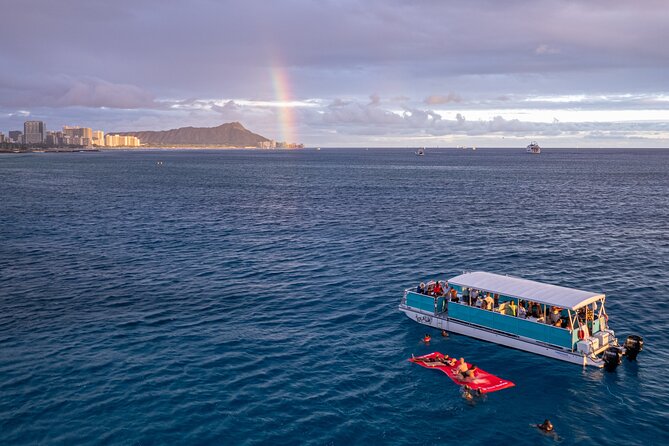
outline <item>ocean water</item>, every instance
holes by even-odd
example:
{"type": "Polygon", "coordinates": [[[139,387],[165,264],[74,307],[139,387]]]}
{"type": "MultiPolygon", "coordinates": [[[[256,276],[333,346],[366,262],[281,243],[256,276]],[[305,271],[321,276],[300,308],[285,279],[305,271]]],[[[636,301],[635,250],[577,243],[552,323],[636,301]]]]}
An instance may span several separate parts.
{"type": "Polygon", "coordinates": [[[162,151],[0,155],[0,443],[10,445],[59,444],[211,444],[234,445],[277,444],[459,444],[669,444],[669,342],[669,150],[546,150],[539,156],[527,155],[523,149],[433,150],[419,158],[409,149],[325,149],[288,152],[230,151],[162,151]],[[430,279],[446,279],[467,270],[484,270],[606,293],[610,322],[622,342],[628,334],[641,334],[646,343],[637,363],[624,362],[615,373],[581,367],[456,335],[445,337],[406,318],[397,308],[404,289],[430,279]],[[468,404],[447,376],[409,363],[406,358],[434,351],[463,356],[486,370],[515,382],[516,386],[468,404]],[[544,435],[530,425],[551,418],[558,437],[544,435]],[[427,331],[434,337],[430,347],[419,342],[427,331]]]}

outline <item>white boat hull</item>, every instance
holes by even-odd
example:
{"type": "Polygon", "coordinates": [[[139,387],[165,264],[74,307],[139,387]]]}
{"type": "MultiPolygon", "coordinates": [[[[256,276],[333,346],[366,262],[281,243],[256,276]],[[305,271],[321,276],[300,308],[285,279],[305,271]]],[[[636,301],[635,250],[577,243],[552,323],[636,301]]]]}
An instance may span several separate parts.
{"type": "Polygon", "coordinates": [[[401,304],[398,308],[411,319],[421,324],[486,341],[568,362],[586,366],[603,367],[604,363],[600,358],[585,356],[580,353],[548,346],[531,339],[497,332],[493,330],[475,326],[450,319],[445,315],[441,317],[425,312],[421,312],[401,304]]]}

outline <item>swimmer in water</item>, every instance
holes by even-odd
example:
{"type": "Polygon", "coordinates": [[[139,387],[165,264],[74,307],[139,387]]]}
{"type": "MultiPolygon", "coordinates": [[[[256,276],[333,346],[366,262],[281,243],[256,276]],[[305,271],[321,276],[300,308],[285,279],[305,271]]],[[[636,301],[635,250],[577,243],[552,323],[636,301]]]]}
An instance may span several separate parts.
{"type": "Polygon", "coordinates": [[[462,396],[465,400],[469,401],[473,401],[475,397],[481,397],[482,395],[481,389],[478,389],[474,390],[470,387],[468,385],[464,385],[462,388],[462,396]]]}
{"type": "Polygon", "coordinates": [[[553,431],[553,426],[550,420],[546,419],[545,420],[542,424],[538,424],[535,426],[541,430],[547,433],[549,433],[553,431]]]}
{"type": "Polygon", "coordinates": [[[530,426],[534,428],[538,428],[542,434],[551,437],[558,442],[562,440],[555,431],[553,425],[549,419],[545,419],[543,423],[539,424],[531,424],[530,426]]]}

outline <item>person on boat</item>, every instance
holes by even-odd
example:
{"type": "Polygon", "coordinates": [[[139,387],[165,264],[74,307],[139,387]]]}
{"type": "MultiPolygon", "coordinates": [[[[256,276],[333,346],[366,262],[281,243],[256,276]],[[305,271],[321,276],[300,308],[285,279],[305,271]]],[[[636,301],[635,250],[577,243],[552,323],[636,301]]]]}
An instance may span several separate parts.
{"type": "MultiPolygon", "coordinates": [[[[462,293],[462,297],[463,303],[464,303],[471,306],[470,295],[470,289],[468,288],[463,288],[462,293]]],[[[457,292],[456,290],[456,294],[457,296],[457,292]]]]}
{"type": "Polygon", "coordinates": [[[573,326],[572,321],[570,317],[565,317],[563,321],[563,328],[567,328],[568,330],[573,331],[573,326]]]}
{"type": "Polygon", "coordinates": [[[435,286],[434,284],[433,292],[435,296],[441,296],[443,293],[443,289],[441,284],[439,281],[435,281],[435,286]]]}
{"type": "MultiPolygon", "coordinates": [[[[459,302],[459,300],[457,294],[457,290],[454,288],[450,288],[449,294],[450,294],[451,301],[455,302],[459,302]]],[[[463,297],[464,299],[464,296],[463,297]]]]}
{"type": "Polygon", "coordinates": [[[487,293],[485,298],[483,300],[483,304],[484,304],[482,308],[486,310],[492,311],[494,306],[494,300],[490,294],[491,293],[487,293]]]}
{"type": "Polygon", "coordinates": [[[508,315],[512,316],[516,316],[518,308],[513,300],[510,300],[505,307],[505,314],[508,315]]]}
{"type": "Polygon", "coordinates": [[[537,303],[533,302],[531,304],[531,313],[534,318],[538,319],[542,319],[543,317],[543,313],[541,309],[541,305],[537,303]]]}
{"type": "Polygon", "coordinates": [[[561,321],[560,308],[556,307],[552,307],[552,311],[548,317],[547,324],[558,326],[557,324],[559,323],[561,327],[561,321]]]}
{"type": "Polygon", "coordinates": [[[416,290],[416,293],[421,294],[425,294],[425,285],[422,281],[418,286],[416,290]]]}
{"type": "Polygon", "coordinates": [[[522,301],[520,301],[518,307],[517,312],[517,316],[520,318],[524,319],[527,317],[527,313],[522,301]]]}

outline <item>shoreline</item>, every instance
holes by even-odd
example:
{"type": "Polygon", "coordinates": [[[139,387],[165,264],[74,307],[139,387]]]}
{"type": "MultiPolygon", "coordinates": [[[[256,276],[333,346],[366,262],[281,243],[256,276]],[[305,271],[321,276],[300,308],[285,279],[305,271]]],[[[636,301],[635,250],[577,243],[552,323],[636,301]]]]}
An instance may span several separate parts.
{"type": "Polygon", "coordinates": [[[84,148],[33,148],[11,149],[0,149],[0,153],[11,154],[42,153],[85,153],[122,151],[126,152],[141,151],[181,151],[185,150],[190,151],[231,150],[236,150],[273,151],[286,151],[303,150],[294,148],[267,149],[255,147],[232,147],[210,146],[193,147],[193,146],[171,146],[167,147],[106,147],[84,148]]]}

